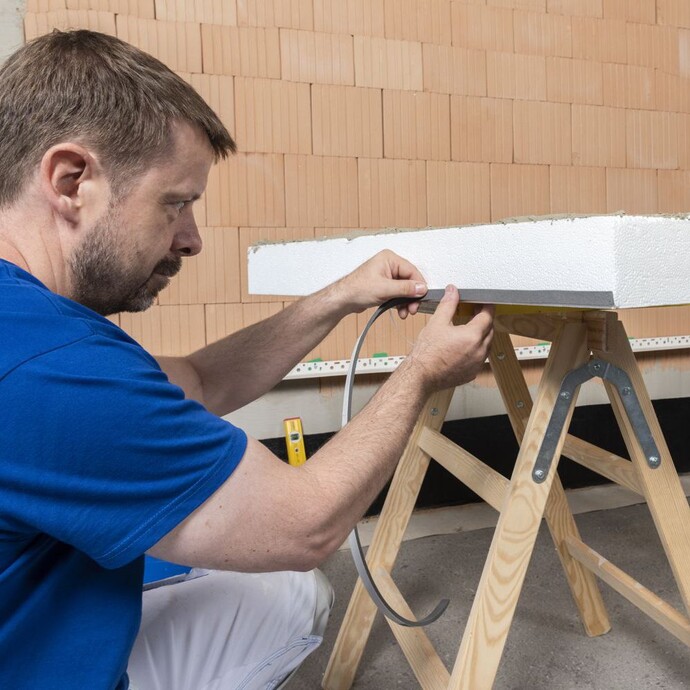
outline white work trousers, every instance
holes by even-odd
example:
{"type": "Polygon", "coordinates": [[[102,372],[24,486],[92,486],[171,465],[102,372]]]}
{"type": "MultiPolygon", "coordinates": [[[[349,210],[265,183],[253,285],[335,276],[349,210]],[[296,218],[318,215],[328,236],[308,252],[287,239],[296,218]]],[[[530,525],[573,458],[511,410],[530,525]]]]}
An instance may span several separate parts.
{"type": "Polygon", "coordinates": [[[333,599],[331,586],[321,571],[263,573],[257,574],[211,571],[201,577],[193,570],[189,579],[143,592],[143,611],[141,627],[129,660],[128,670],[131,690],[276,690],[321,642],[333,599]]]}

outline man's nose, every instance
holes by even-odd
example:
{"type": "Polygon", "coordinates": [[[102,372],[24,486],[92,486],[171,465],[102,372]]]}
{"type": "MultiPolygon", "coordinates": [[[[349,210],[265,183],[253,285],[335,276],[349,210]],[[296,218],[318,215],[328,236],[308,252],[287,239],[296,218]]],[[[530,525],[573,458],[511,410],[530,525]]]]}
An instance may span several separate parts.
{"type": "Polygon", "coordinates": [[[191,220],[188,224],[175,235],[171,249],[172,251],[181,256],[195,256],[201,252],[203,244],[195,221],[191,220]]]}

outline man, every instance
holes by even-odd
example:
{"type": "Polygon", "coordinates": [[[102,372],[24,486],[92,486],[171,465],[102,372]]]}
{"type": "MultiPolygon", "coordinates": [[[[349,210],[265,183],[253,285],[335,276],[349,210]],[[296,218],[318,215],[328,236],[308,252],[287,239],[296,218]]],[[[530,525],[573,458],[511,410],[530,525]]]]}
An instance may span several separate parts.
{"type": "MultiPolygon", "coordinates": [[[[153,689],[275,688],[320,641],[328,606],[328,591],[312,570],[339,546],[390,476],[423,404],[431,391],[472,380],[486,355],[492,335],[490,310],[484,309],[466,326],[451,325],[459,294],[452,286],[404,362],[357,417],[299,469],[278,461],[263,445],[219,418],[267,392],[345,316],[397,296],[420,297],[428,289],[415,266],[387,251],[329,287],[288,307],[284,312],[185,357],[154,359],[103,315],[146,309],[186,258],[202,250],[191,204],[203,193],[211,164],[235,149],[231,136],[200,97],[161,63],[114,38],[82,30],[43,36],[15,53],[0,71],[0,333],[0,411],[3,427],[0,475],[0,672],[3,688],[126,688],[153,689]],[[178,563],[222,572],[146,593],[142,612],[142,565],[144,552],[178,563]]],[[[417,311],[414,301],[400,315],[417,311]]]]}

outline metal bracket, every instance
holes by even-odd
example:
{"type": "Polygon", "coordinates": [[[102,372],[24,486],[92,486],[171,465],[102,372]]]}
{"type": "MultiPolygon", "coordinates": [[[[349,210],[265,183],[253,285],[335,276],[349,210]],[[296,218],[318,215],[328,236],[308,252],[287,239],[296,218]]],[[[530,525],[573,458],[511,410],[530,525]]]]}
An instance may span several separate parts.
{"type": "Polygon", "coordinates": [[[569,372],[564,378],[536,460],[532,475],[534,481],[539,484],[546,480],[556,449],[577,390],[581,384],[593,378],[598,377],[611,383],[617,390],[636,437],[644,453],[650,468],[655,469],[660,466],[660,455],[648,424],[630,379],[625,371],[605,361],[595,358],[580,367],[569,372]]]}

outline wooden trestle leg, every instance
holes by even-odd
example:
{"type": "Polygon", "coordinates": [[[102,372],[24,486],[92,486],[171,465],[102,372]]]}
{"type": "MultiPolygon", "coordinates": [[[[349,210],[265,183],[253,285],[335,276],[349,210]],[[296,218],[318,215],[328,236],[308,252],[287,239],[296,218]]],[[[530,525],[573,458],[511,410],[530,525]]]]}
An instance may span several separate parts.
{"type": "MultiPolygon", "coordinates": [[[[581,538],[558,475],[555,475],[547,502],[544,515],[562,565],[585,631],[590,636],[602,635],[610,630],[610,624],[596,578],[593,573],[576,561],[568,552],[565,541],[567,537],[581,538]]],[[[517,440],[521,445],[532,408],[532,400],[509,335],[503,331],[494,334],[490,359],[491,366],[517,440]]]]}
{"type": "Polygon", "coordinates": [[[545,480],[539,484],[533,480],[532,471],[557,399],[562,380],[567,373],[586,362],[588,358],[586,326],[582,323],[563,322],[553,342],[531,415],[528,422],[507,493],[469,617],[448,688],[452,690],[480,690],[492,687],[550,491],[575,401],[573,396],[566,422],[555,449],[553,461],[545,480]]]}
{"type": "Polygon", "coordinates": [[[655,468],[650,467],[628,418],[616,388],[606,382],[606,389],[637,475],[637,482],[648,505],[681,595],[686,611],[690,614],[690,506],[684,492],[633,352],[622,324],[617,322],[609,337],[611,346],[608,352],[594,352],[597,357],[611,363],[626,372],[631,380],[632,387],[640,404],[659,452],[660,465],[655,468]]]}

